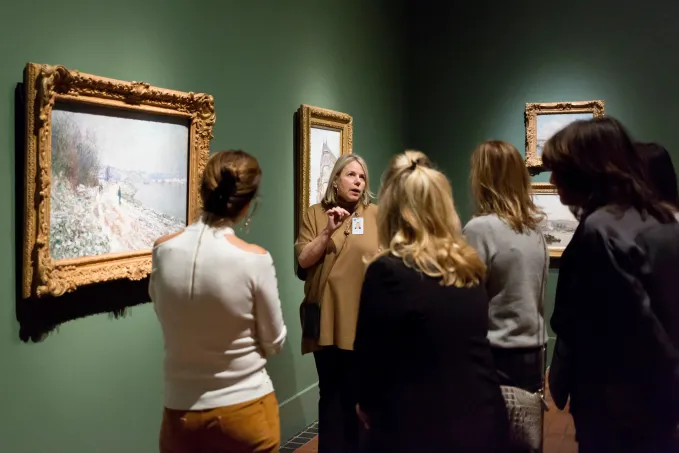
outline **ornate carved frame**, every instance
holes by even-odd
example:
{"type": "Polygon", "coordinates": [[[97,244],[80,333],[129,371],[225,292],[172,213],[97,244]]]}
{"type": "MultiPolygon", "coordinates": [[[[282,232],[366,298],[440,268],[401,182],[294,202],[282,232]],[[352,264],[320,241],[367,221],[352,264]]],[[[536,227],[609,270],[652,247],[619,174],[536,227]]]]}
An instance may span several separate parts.
{"type": "Polygon", "coordinates": [[[543,170],[541,157],[537,155],[537,115],[560,114],[593,113],[594,117],[602,117],[604,114],[605,101],[601,100],[593,100],[591,101],[563,102],[549,103],[527,103],[525,111],[526,151],[526,165],[532,174],[536,174],[543,170]]]}
{"type": "MultiPolygon", "coordinates": [[[[532,190],[533,194],[543,195],[548,194],[557,194],[557,191],[554,185],[550,183],[544,183],[532,182],[532,190]]],[[[560,258],[562,255],[564,249],[562,248],[548,247],[550,255],[550,258],[560,258]]]]}
{"type": "Polygon", "coordinates": [[[347,114],[304,104],[298,109],[299,123],[299,150],[298,173],[299,177],[298,186],[297,220],[301,226],[302,217],[307,207],[306,204],[310,194],[310,180],[311,136],[310,132],[312,127],[316,127],[339,131],[341,135],[341,148],[340,155],[352,153],[353,139],[353,118],[347,114]]]}
{"type": "Polygon", "coordinates": [[[209,158],[209,150],[215,118],[214,98],[209,94],[187,93],[154,87],[144,82],[126,82],[83,73],[58,66],[29,63],[25,68],[24,77],[27,99],[26,118],[25,188],[22,292],[23,298],[61,295],[76,290],[80,285],[123,279],[139,280],[149,275],[151,268],[151,249],[61,260],[52,259],[49,248],[50,228],[51,161],[51,128],[52,110],[56,101],[86,104],[186,118],[190,120],[188,173],[187,222],[191,223],[199,214],[202,207],[199,195],[200,179],[209,158]]]}

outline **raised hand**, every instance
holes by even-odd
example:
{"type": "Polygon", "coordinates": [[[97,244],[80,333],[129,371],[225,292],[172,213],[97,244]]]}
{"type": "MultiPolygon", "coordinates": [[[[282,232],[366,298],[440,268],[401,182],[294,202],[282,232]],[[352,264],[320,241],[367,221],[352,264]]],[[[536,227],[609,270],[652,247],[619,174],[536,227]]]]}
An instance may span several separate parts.
{"type": "Polygon", "coordinates": [[[331,234],[335,232],[346,218],[351,215],[348,211],[340,207],[335,207],[327,210],[328,220],[328,224],[326,228],[329,234],[331,234]]]}

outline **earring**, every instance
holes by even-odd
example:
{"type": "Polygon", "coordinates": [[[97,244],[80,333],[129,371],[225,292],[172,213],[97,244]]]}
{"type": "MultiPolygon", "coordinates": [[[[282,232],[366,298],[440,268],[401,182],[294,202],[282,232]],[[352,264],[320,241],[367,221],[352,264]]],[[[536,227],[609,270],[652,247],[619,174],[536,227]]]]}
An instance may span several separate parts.
{"type": "Polygon", "coordinates": [[[243,234],[245,235],[249,234],[249,228],[251,220],[252,219],[248,216],[243,223],[240,229],[243,234]]]}

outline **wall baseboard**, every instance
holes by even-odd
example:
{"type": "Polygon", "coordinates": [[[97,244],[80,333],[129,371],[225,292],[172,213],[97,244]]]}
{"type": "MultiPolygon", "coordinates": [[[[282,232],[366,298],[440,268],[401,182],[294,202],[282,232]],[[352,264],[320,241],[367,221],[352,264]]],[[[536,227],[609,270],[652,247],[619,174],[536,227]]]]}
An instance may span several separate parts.
{"type": "Polygon", "coordinates": [[[318,420],[318,384],[317,382],[284,401],[279,403],[279,409],[281,425],[281,446],[295,435],[314,422],[318,420]]]}

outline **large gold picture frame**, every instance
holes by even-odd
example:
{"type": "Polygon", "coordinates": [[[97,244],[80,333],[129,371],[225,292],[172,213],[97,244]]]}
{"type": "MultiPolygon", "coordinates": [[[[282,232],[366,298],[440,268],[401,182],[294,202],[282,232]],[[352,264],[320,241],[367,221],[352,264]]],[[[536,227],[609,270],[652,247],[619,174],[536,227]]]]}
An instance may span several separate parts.
{"type": "Polygon", "coordinates": [[[587,101],[543,103],[527,103],[525,110],[526,164],[533,174],[542,170],[542,162],[541,151],[545,141],[550,138],[553,134],[573,121],[581,119],[590,119],[604,116],[605,103],[602,99],[587,101]]]}
{"type": "Polygon", "coordinates": [[[298,172],[298,195],[296,220],[301,224],[301,219],[308,207],[319,202],[328,183],[328,177],[336,160],[342,155],[352,153],[353,133],[353,118],[348,114],[304,104],[298,110],[298,172]]]}
{"type": "Polygon", "coordinates": [[[579,223],[569,208],[561,203],[560,198],[554,185],[547,183],[538,183],[534,182],[532,185],[533,199],[536,204],[547,216],[541,225],[541,228],[547,243],[551,258],[560,258],[564,250],[570,241],[579,223]]]}
{"type": "MultiPolygon", "coordinates": [[[[177,218],[158,213],[159,217],[171,219],[161,225],[170,229],[178,217],[184,226],[197,218],[202,208],[199,193],[200,179],[209,158],[209,149],[216,117],[213,97],[208,94],[177,91],[155,87],[143,82],[128,82],[87,74],[58,65],[28,63],[24,71],[26,102],[25,182],[22,293],[24,298],[62,295],[75,290],[80,286],[121,279],[141,280],[151,272],[151,244],[146,237],[156,230],[146,228],[142,247],[129,246],[126,251],[89,253],[79,256],[54,258],[53,253],[51,221],[66,222],[63,217],[53,217],[52,208],[59,209],[59,189],[78,196],[80,210],[98,196],[108,196],[106,206],[123,206],[127,185],[122,188],[122,176],[115,176],[115,168],[108,164],[88,164],[87,183],[71,183],[75,166],[82,165],[82,151],[101,157],[111,136],[133,132],[118,128],[103,131],[103,145],[95,140],[90,123],[80,126],[71,119],[67,129],[55,122],[53,116],[57,112],[60,118],[102,117],[101,123],[113,117],[117,125],[145,119],[138,128],[148,124],[179,130],[186,144],[168,139],[166,146],[174,151],[181,178],[173,180],[163,175],[151,180],[151,184],[167,184],[180,194],[179,200],[186,200],[186,206],[175,207],[182,212],[177,218]],[[53,169],[53,156],[56,163],[67,162],[61,151],[54,155],[53,150],[66,149],[79,160],[72,166],[67,180],[63,171],[53,169]],[[52,129],[60,127],[70,132],[59,135],[52,129]],[[97,113],[80,113],[79,109],[97,113]]],[[[140,143],[133,143],[124,151],[132,156],[125,161],[126,169],[144,160],[145,142],[158,138],[144,136],[140,143]]],[[[147,166],[164,165],[163,146],[155,146],[160,156],[147,166]]],[[[90,228],[102,238],[104,221],[90,228]]],[[[152,212],[136,202],[130,204],[141,212],[152,212]]],[[[69,244],[83,236],[74,233],[67,240],[69,244]]],[[[136,225],[148,221],[147,217],[138,215],[136,225]]],[[[150,184],[147,179],[142,182],[139,175],[134,184],[150,184]]],[[[107,213],[98,204],[96,215],[107,213]]],[[[126,158],[116,157],[120,162],[126,158]]]]}

